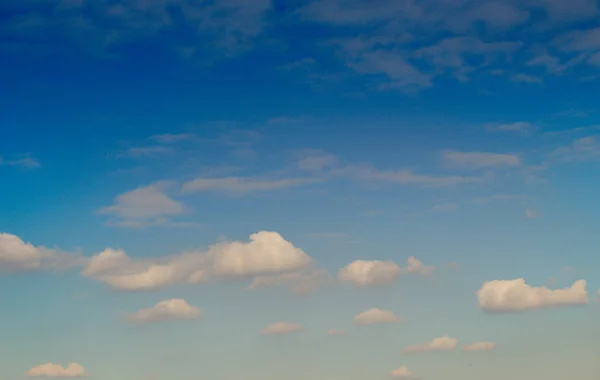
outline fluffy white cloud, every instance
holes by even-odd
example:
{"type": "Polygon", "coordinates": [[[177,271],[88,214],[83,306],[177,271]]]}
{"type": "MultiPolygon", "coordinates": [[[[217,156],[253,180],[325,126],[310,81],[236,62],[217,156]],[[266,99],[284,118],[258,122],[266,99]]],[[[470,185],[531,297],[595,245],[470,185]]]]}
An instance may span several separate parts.
{"type": "Polygon", "coordinates": [[[93,257],[83,271],[83,275],[103,282],[116,289],[125,290],[152,290],[175,284],[204,282],[216,278],[235,278],[297,271],[310,265],[313,261],[306,253],[289,242],[276,232],[262,231],[250,235],[250,242],[223,242],[215,244],[206,251],[185,252],[179,255],[152,259],[131,259],[123,251],[108,249],[93,257]]]}
{"type": "Polygon", "coordinates": [[[505,167],[513,167],[521,165],[521,159],[515,154],[503,154],[484,152],[470,152],[446,151],[441,154],[443,159],[446,164],[452,167],[471,169],[483,169],[505,167]]]}
{"type": "Polygon", "coordinates": [[[488,352],[493,350],[496,348],[496,344],[492,342],[482,341],[483,342],[478,342],[471,344],[463,346],[462,350],[465,352],[488,352]]]}
{"type": "Polygon", "coordinates": [[[527,284],[523,278],[511,280],[496,280],[484,283],[480,289],[476,293],[480,308],[488,312],[516,312],[552,306],[579,305],[588,303],[588,297],[586,288],[587,284],[585,280],[578,280],[569,288],[552,290],[546,287],[534,287],[527,284]]]}
{"type": "Polygon", "coordinates": [[[84,264],[85,259],[80,256],[72,254],[27,243],[17,236],[6,233],[0,233],[0,272],[21,271],[47,269],[52,269],[61,270],[84,264]]]}
{"type": "Polygon", "coordinates": [[[319,269],[308,272],[293,272],[274,275],[265,275],[255,277],[248,288],[252,290],[268,287],[286,287],[296,294],[301,295],[307,294],[320,287],[331,283],[332,278],[325,270],[319,269]]]}
{"type": "Polygon", "coordinates": [[[402,366],[390,372],[390,376],[394,378],[411,380],[415,380],[419,378],[414,374],[412,372],[407,366],[402,366]]]}
{"type": "Polygon", "coordinates": [[[349,264],[338,272],[338,277],[341,281],[351,283],[357,286],[366,286],[387,285],[395,282],[401,273],[401,268],[395,263],[391,261],[380,261],[376,260],[372,261],[358,260],[349,264]]]}
{"type": "Polygon", "coordinates": [[[389,323],[395,323],[399,321],[399,319],[392,311],[375,308],[372,308],[357,315],[354,319],[355,324],[363,325],[367,325],[389,323]]]}
{"type": "Polygon", "coordinates": [[[327,335],[330,336],[341,336],[345,335],[345,331],[333,328],[327,331],[327,335]]]}
{"type": "Polygon", "coordinates": [[[117,218],[109,221],[108,224],[122,227],[139,228],[148,226],[169,224],[168,217],[179,215],[184,212],[184,204],[173,199],[166,194],[166,190],[174,184],[167,182],[160,182],[149,186],[135,189],[122,194],[115,198],[113,205],[101,209],[97,212],[117,218]]]}
{"type": "Polygon", "coordinates": [[[429,275],[435,270],[435,267],[431,266],[424,265],[421,261],[412,256],[407,259],[407,272],[412,274],[429,275]]]}
{"type": "Polygon", "coordinates": [[[285,322],[277,322],[279,323],[274,323],[266,327],[266,328],[260,331],[262,335],[283,335],[293,333],[302,330],[302,326],[298,324],[285,322]]]}
{"type": "Polygon", "coordinates": [[[87,375],[84,367],[76,363],[71,363],[68,367],[64,368],[60,365],[50,363],[40,365],[32,368],[26,372],[26,376],[31,377],[39,377],[62,378],[75,378],[88,376],[87,375]]]}
{"type": "Polygon", "coordinates": [[[170,320],[196,319],[201,317],[201,313],[200,309],[190,305],[183,299],[171,299],[158,302],[157,304],[150,308],[142,309],[126,316],[126,320],[135,323],[143,323],[156,322],[170,320]]]}
{"type": "Polygon", "coordinates": [[[434,339],[430,342],[420,345],[415,345],[407,347],[403,351],[404,354],[416,354],[425,352],[438,351],[447,351],[455,349],[458,343],[457,339],[446,336],[442,336],[434,339]]]}

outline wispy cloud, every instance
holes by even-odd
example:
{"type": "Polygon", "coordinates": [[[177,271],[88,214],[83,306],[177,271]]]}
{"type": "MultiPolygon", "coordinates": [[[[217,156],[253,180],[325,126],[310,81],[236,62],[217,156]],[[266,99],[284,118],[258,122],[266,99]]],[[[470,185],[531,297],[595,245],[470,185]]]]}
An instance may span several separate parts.
{"type": "Polygon", "coordinates": [[[448,151],[444,151],[442,154],[442,159],[445,164],[451,167],[467,169],[482,169],[499,168],[516,167],[521,165],[521,160],[519,156],[515,154],[509,153],[472,152],[448,151]]]}
{"type": "Polygon", "coordinates": [[[569,145],[558,148],[552,152],[551,157],[564,161],[591,161],[600,159],[600,141],[598,136],[588,136],[574,140],[569,145]]]}
{"type": "Polygon", "coordinates": [[[28,169],[33,169],[41,167],[40,162],[36,159],[32,157],[27,155],[27,156],[19,158],[9,159],[10,160],[3,159],[0,155],[0,166],[4,165],[9,166],[18,167],[28,169]]]}
{"type": "Polygon", "coordinates": [[[222,178],[198,178],[187,182],[183,184],[182,189],[184,193],[193,193],[205,191],[223,191],[232,194],[243,194],[251,192],[260,192],[278,190],[310,184],[321,181],[319,179],[307,177],[305,178],[289,178],[275,179],[252,177],[226,177],[222,178]]]}

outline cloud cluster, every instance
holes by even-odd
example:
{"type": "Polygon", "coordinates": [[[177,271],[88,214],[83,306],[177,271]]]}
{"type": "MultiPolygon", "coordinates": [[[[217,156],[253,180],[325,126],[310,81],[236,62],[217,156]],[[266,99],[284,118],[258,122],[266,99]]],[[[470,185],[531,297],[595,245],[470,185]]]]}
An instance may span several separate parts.
{"type": "Polygon", "coordinates": [[[125,319],[130,322],[137,323],[143,323],[158,322],[170,320],[175,320],[196,319],[201,317],[201,313],[200,309],[190,305],[183,299],[170,299],[159,302],[151,308],[142,309],[126,316],[125,319]]]}
{"type": "Polygon", "coordinates": [[[506,312],[519,312],[546,307],[573,305],[580,305],[588,303],[588,297],[586,288],[587,284],[585,280],[578,280],[570,288],[552,290],[546,287],[535,287],[527,284],[523,278],[519,278],[512,280],[495,280],[484,283],[480,289],[476,293],[479,306],[483,311],[499,313],[506,312]]]}
{"type": "Polygon", "coordinates": [[[87,374],[84,367],[76,363],[72,363],[68,365],[68,367],[64,368],[60,365],[49,363],[37,366],[36,366],[27,371],[25,375],[29,377],[36,377],[59,378],[79,378],[87,376],[87,374]]]}
{"type": "Polygon", "coordinates": [[[230,241],[215,244],[204,251],[192,251],[173,256],[154,259],[132,259],[124,252],[120,250],[107,249],[93,257],[82,271],[83,275],[105,283],[114,289],[123,290],[151,290],[182,283],[194,284],[211,280],[236,278],[296,271],[305,268],[311,264],[312,260],[305,252],[286,240],[277,232],[261,231],[251,235],[249,242],[230,241]]]}

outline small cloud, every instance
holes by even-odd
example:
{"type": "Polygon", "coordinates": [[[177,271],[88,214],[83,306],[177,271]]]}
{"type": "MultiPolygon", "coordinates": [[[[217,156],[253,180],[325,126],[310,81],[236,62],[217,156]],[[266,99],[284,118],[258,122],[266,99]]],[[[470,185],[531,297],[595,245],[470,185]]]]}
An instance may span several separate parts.
{"type": "Polygon", "coordinates": [[[5,160],[0,156],[0,166],[4,165],[9,166],[18,167],[28,169],[33,169],[41,167],[39,161],[32,157],[28,156],[22,158],[10,160],[5,160]]]}
{"type": "Polygon", "coordinates": [[[279,190],[287,188],[311,184],[317,182],[319,179],[311,178],[295,178],[271,179],[248,177],[225,177],[223,178],[200,178],[184,183],[182,189],[186,193],[193,193],[205,191],[222,191],[227,193],[240,195],[252,192],[261,192],[279,190]]]}
{"type": "Polygon", "coordinates": [[[395,323],[399,322],[399,319],[392,311],[375,308],[372,308],[357,315],[354,319],[354,323],[358,325],[365,325],[384,324],[395,323]]]}
{"type": "Polygon", "coordinates": [[[530,132],[534,127],[532,123],[528,122],[513,122],[511,123],[489,124],[485,126],[489,131],[498,132],[530,132]]]}
{"type": "Polygon", "coordinates": [[[446,335],[435,339],[430,342],[420,345],[415,345],[407,347],[403,351],[404,354],[417,354],[426,352],[443,351],[447,351],[454,350],[458,344],[458,340],[446,335]]]}
{"type": "Polygon", "coordinates": [[[64,368],[60,365],[55,364],[51,363],[40,365],[32,368],[26,372],[25,376],[30,377],[64,378],[77,378],[86,377],[87,375],[86,371],[84,367],[76,363],[72,363],[68,365],[68,367],[64,368]]]}
{"type": "Polygon", "coordinates": [[[435,271],[435,266],[430,266],[424,265],[421,261],[416,258],[412,256],[407,259],[407,266],[406,271],[411,274],[418,274],[426,276],[429,275],[435,271]]]}
{"type": "Polygon", "coordinates": [[[282,287],[290,289],[294,293],[298,295],[305,295],[323,286],[330,284],[333,279],[327,271],[321,269],[308,272],[291,272],[274,275],[264,275],[255,277],[247,289],[254,290],[269,287],[282,287]]]}
{"type": "Polygon", "coordinates": [[[343,336],[346,334],[345,331],[334,328],[327,330],[327,335],[330,336],[343,336]]]}
{"type": "Polygon", "coordinates": [[[551,156],[562,161],[594,161],[600,159],[600,142],[596,136],[588,136],[573,141],[572,143],[567,146],[561,147],[552,152],[551,156]]]}
{"type": "Polygon", "coordinates": [[[302,330],[302,326],[298,324],[285,322],[280,322],[269,325],[264,329],[260,331],[261,335],[285,335],[301,331],[302,330]]]}
{"type": "Polygon", "coordinates": [[[465,352],[489,352],[495,349],[496,348],[496,344],[492,342],[481,341],[483,342],[479,342],[463,346],[462,351],[465,352]]]}
{"type": "Polygon", "coordinates": [[[358,260],[349,264],[338,272],[338,278],[343,282],[347,282],[359,287],[363,287],[387,285],[394,283],[397,280],[401,273],[401,268],[395,263],[391,261],[383,261],[375,260],[371,261],[363,260],[358,260]]]}
{"type": "Polygon", "coordinates": [[[201,317],[201,311],[197,308],[190,305],[183,299],[171,299],[158,302],[157,304],[150,308],[142,309],[125,317],[126,321],[134,323],[144,323],[159,322],[171,320],[179,320],[196,319],[201,317]]]}
{"type": "Polygon", "coordinates": [[[578,280],[569,288],[552,290],[546,287],[534,287],[525,283],[523,278],[511,280],[496,280],[484,283],[480,289],[476,292],[478,303],[480,308],[487,312],[496,313],[519,312],[547,307],[553,307],[572,305],[581,305],[589,303],[586,288],[587,284],[585,280],[578,280]]]}
{"type": "Polygon", "coordinates": [[[118,158],[139,158],[154,157],[175,152],[175,151],[172,147],[160,146],[145,146],[143,147],[130,147],[124,152],[117,155],[118,158]]]}
{"type": "Polygon", "coordinates": [[[398,379],[412,380],[416,380],[419,378],[406,366],[402,366],[390,372],[390,377],[398,379]]]}

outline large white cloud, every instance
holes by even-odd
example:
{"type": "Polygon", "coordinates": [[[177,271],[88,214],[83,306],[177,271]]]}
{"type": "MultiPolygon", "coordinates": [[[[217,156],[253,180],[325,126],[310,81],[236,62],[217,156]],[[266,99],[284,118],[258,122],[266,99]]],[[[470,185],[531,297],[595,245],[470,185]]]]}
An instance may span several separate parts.
{"type": "Polygon", "coordinates": [[[476,294],[480,308],[488,312],[516,312],[553,306],[579,305],[588,303],[588,297],[586,288],[587,284],[585,280],[578,280],[572,286],[568,288],[552,290],[546,287],[534,287],[527,284],[523,278],[519,278],[512,280],[496,280],[487,282],[483,284],[476,294]]]}
{"type": "Polygon", "coordinates": [[[0,273],[14,271],[22,271],[46,269],[52,269],[61,270],[84,264],[85,259],[80,256],[61,251],[54,249],[50,249],[40,246],[35,246],[31,243],[27,243],[17,236],[6,233],[0,233],[0,273]]]}
{"type": "Polygon", "coordinates": [[[395,282],[401,273],[401,268],[395,263],[391,261],[382,261],[376,260],[372,261],[358,260],[349,264],[338,272],[338,277],[341,281],[351,283],[357,286],[366,286],[387,285],[395,282]]]}
{"type": "Polygon", "coordinates": [[[488,352],[493,350],[496,348],[496,344],[492,342],[484,341],[480,342],[478,342],[471,344],[470,344],[463,346],[462,350],[465,352],[488,352]]]}
{"type": "Polygon", "coordinates": [[[404,354],[415,354],[434,351],[447,351],[455,349],[459,341],[446,335],[441,337],[433,339],[432,341],[421,345],[415,345],[406,347],[403,351],[404,354]]]}
{"type": "Polygon", "coordinates": [[[394,378],[410,380],[415,380],[419,378],[406,366],[402,366],[390,372],[390,376],[394,378]]]}
{"type": "Polygon", "coordinates": [[[126,320],[135,323],[143,323],[156,322],[170,320],[196,319],[201,317],[201,310],[191,305],[183,299],[171,299],[158,302],[157,304],[150,308],[142,309],[126,316],[126,320]]]}
{"type": "Polygon", "coordinates": [[[261,335],[284,335],[296,332],[302,330],[302,326],[298,324],[285,322],[278,322],[272,324],[261,330],[261,335]]]}
{"type": "Polygon", "coordinates": [[[395,323],[399,321],[399,319],[392,311],[381,309],[376,308],[372,308],[357,315],[354,319],[355,324],[363,325],[367,325],[387,323],[395,323]]]}
{"type": "Polygon", "coordinates": [[[26,372],[26,376],[31,377],[38,377],[61,378],[75,378],[88,376],[84,367],[76,363],[71,363],[68,367],[64,368],[60,365],[50,363],[46,363],[32,368],[26,372]]]}
{"type": "Polygon", "coordinates": [[[83,271],[83,275],[103,282],[116,289],[123,290],[152,290],[176,284],[202,282],[217,278],[236,278],[298,271],[310,265],[313,261],[305,252],[286,240],[278,232],[261,231],[251,235],[249,242],[223,242],[215,244],[205,251],[197,251],[185,252],[179,255],[150,259],[131,259],[123,251],[108,249],[93,257],[83,271]]]}

